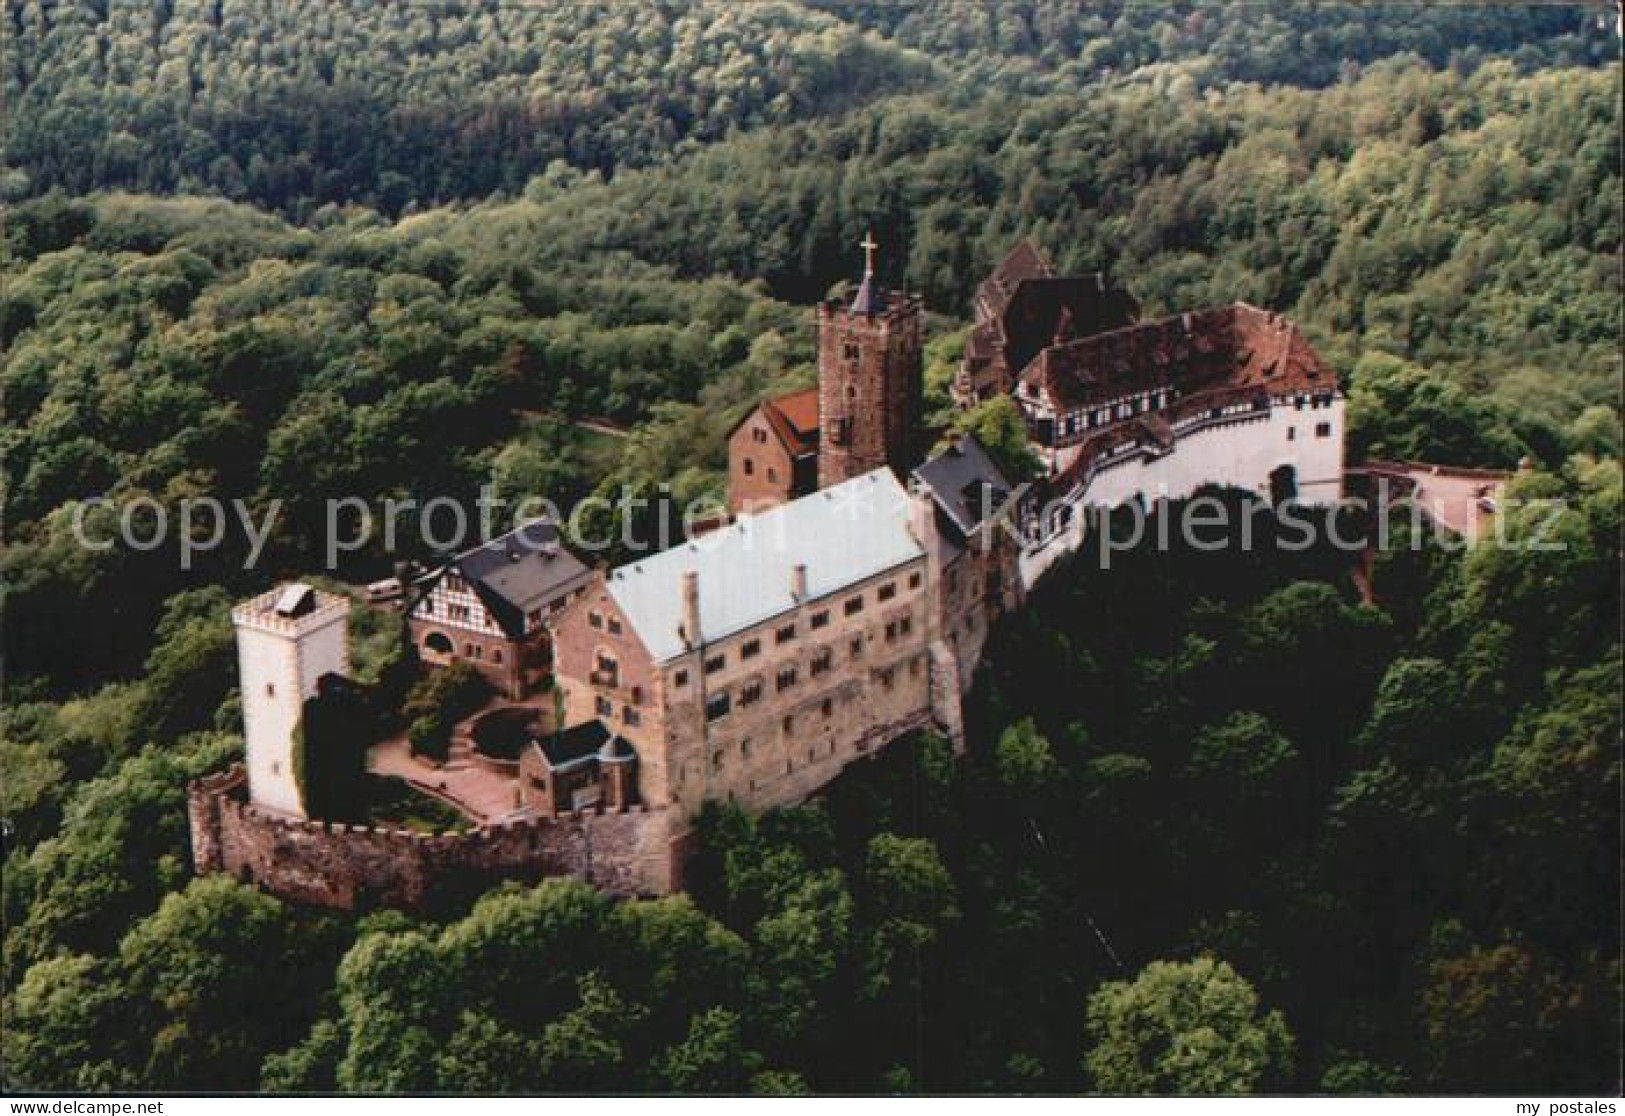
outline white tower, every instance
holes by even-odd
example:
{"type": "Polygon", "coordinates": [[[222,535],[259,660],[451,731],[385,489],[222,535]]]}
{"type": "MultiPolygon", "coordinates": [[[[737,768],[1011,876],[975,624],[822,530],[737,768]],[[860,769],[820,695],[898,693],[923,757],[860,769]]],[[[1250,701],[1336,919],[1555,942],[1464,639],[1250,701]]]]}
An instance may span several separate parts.
{"type": "Polygon", "coordinates": [[[306,816],[295,768],[295,733],[301,722],[304,702],[317,694],[318,680],[327,673],[346,675],[349,670],[347,624],[350,603],[346,598],[318,591],[303,583],[290,583],[238,605],[232,612],[237,641],[250,797],[255,804],[302,817],[306,816]]]}

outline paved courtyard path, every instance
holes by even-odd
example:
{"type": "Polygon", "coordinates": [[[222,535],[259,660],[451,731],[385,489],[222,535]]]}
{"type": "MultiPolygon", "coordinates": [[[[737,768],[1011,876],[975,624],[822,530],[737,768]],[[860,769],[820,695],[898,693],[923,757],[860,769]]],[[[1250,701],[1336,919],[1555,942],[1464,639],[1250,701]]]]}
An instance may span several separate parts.
{"type": "Polygon", "coordinates": [[[422,790],[451,802],[478,824],[487,824],[527,812],[518,802],[518,781],[515,777],[484,767],[472,758],[467,728],[474,719],[494,709],[521,705],[535,709],[544,724],[550,725],[553,719],[551,695],[541,695],[531,701],[515,703],[500,699],[494,700],[453,728],[453,747],[447,762],[439,767],[413,756],[405,733],[381,741],[369,748],[367,769],[379,775],[401,778],[422,790]]]}

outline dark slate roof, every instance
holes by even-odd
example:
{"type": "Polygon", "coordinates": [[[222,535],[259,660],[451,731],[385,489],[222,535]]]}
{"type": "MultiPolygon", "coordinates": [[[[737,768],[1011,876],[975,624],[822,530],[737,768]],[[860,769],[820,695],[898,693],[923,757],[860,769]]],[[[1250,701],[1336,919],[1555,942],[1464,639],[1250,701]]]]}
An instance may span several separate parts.
{"type": "Polygon", "coordinates": [[[1102,273],[1095,273],[1080,276],[1044,277],[1023,280],[1011,294],[1003,311],[1001,326],[1005,340],[1007,365],[1012,374],[1018,374],[1046,347],[1132,325],[1139,317],[1139,305],[1127,292],[1111,284],[1102,273]]]}
{"type": "Polygon", "coordinates": [[[1001,316],[1017,286],[1024,280],[1053,276],[1054,272],[1052,266],[1041,250],[1031,239],[1024,239],[1012,249],[987,278],[978,286],[976,294],[978,316],[995,317],[1001,316]]]}
{"type": "Polygon", "coordinates": [[[457,556],[447,568],[455,568],[488,608],[504,633],[515,639],[524,635],[526,613],[543,605],[590,577],[590,570],[562,545],[556,524],[544,519],[537,519],[457,556]]]}
{"type": "Polygon", "coordinates": [[[535,741],[548,763],[555,770],[576,765],[584,761],[597,758],[601,750],[607,747],[612,748],[617,737],[601,720],[592,720],[559,731],[535,741]]]}
{"type": "Polygon", "coordinates": [[[279,595],[274,607],[277,614],[284,617],[296,618],[307,614],[314,610],[316,603],[316,595],[311,586],[303,583],[292,583],[285,586],[279,595]]]}
{"type": "Polygon", "coordinates": [[[981,525],[1003,507],[1012,487],[978,440],[972,434],[965,434],[952,444],[916,468],[913,475],[918,484],[926,490],[962,536],[968,539],[981,525]]]}

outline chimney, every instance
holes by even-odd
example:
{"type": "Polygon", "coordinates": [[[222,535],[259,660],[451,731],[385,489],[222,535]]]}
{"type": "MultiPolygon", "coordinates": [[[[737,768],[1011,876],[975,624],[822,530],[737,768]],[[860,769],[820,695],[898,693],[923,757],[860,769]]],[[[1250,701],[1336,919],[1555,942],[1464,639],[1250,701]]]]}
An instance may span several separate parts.
{"type": "Polygon", "coordinates": [[[935,508],[933,496],[923,486],[916,486],[910,494],[909,507],[909,530],[916,542],[933,555],[935,508]]]}
{"type": "Polygon", "coordinates": [[[682,634],[685,642],[691,649],[700,643],[700,631],[699,587],[697,571],[686,571],[682,578],[682,634]]]}
{"type": "Polygon", "coordinates": [[[794,599],[799,602],[805,599],[807,595],[807,568],[805,563],[797,563],[793,566],[791,580],[791,592],[794,599]]]}

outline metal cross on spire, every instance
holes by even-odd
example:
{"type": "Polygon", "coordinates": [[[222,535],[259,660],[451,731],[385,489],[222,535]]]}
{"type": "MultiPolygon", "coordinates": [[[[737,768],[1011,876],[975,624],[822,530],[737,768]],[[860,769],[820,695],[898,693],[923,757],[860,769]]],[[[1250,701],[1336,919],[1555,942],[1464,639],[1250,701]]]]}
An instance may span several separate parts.
{"type": "Polygon", "coordinates": [[[866,230],[865,238],[858,244],[865,250],[865,265],[864,274],[866,278],[873,276],[873,269],[874,251],[879,247],[872,237],[872,230],[866,230]]]}

